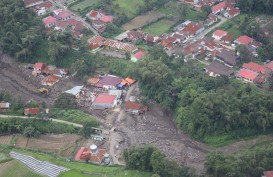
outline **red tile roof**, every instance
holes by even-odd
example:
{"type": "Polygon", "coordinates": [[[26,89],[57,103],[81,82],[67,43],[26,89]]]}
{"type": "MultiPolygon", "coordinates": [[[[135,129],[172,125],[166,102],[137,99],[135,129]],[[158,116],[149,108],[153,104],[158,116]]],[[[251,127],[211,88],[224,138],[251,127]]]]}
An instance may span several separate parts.
{"type": "Polygon", "coordinates": [[[103,87],[105,85],[115,86],[122,82],[123,79],[117,76],[111,75],[107,75],[98,82],[97,86],[99,86],[103,87]]]}
{"type": "Polygon", "coordinates": [[[203,25],[199,23],[191,23],[187,25],[182,31],[188,32],[194,35],[196,32],[202,28],[203,28],[203,25]]]}
{"type": "Polygon", "coordinates": [[[72,16],[72,14],[70,12],[66,11],[61,11],[57,16],[62,19],[72,16]]]}
{"type": "Polygon", "coordinates": [[[144,56],[144,52],[142,50],[138,50],[135,54],[133,54],[134,57],[139,60],[143,58],[144,56]]]}
{"type": "Polygon", "coordinates": [[[116,98],[116,95],[99,94],[96,98],[94,102],[94,103],[99,104],[113,104],[116,98]]]}
{"type": "Polygon", "coordinates": [[[221,30],[217,30],[214,32],[213,33],[214,36],[222,37],[228,34],[226,33],[228,32],[221,30]]]}
{"type": "Polygon", "coordinates": [[[124,106],[125,109],[140,110],[141,108],[141,104],[140,103],[127,101],[124,106]]]}
{"type": "Polygon", "coordinates": [[[160,44],[164,47],[171,48],[173,47],[173,43],[175,40],[175,38],[173,37],[168,36],[168,37],[162,40],[160,44]]]}
{"type": "Polygon", "coordinates": [[[240,13],[240,9],[236,8],[229,8],[231,9],[227,11],[228,14],[233,17],[235,15],[240,13]]]}
{"type": "Polygon", "coordinates": [[[212,8],[211,6],[211,11],[214,13],[221,10],[222,8],[223,10],[226,6],[225,2],[222,2],[218,4],[213,6],[212,8]]]}
{"type": "Polygon", "coordinates": [[[234,37],[232,35],[228,34],[221,38],[222,41],[233,41],[234,39],[234,37]]]}
{"type": "Polygon", "coordinates": [[[241,44],[245,44],[246,45],[251,43],[255,40],[254,39],[249,37],[245,35],[244,36],[240,36],[239,38],[235,40],[236,43],[241,44]]]}
{"type": "Polygon", "coordinates": [[[95,16],[96,18],[99,13],[98,11],[92,10],[90,14],[88,15],[95,18],[95,16]]]}
{"type": "Polygon", "coordinates": [[[270,69],[273,70],[273,61],[270,62],[265,65],[265,66],[270,69]]]}
{"type": "Polygon", "coordinates": [[[264,172],[263,172],[265,177],[273,177],[273,171],[266,171],[264,172]]]}
{"type": "Polygon", "coordinates": [[[42,70],[43,69],[44,69],[46,65],[44,64],[46,63],[38,62],[34,64],[33,68],[42,70]]]}
{"type": "Polygon", "coordinates": [[[259,74],[253,71],[246,69],[241,69],[237,74],[238,77],[241,77],[247,79],[251,81],[254,81],[257,77],[258,75],[259,77],[259,74]]]}
{"type": "Polygon", "coordinates": [[[39,108],[25,108],[24,110],[24,114],[27,115],[35,115],[39,113],[40,112],[39,108]]]}
{"type": "Polygon", "coordinates": [[[124,79],[126,82],[130,84],[133,84],[137,81],[131,78],[128,77],[124,79]]]}
{"type": "Polygon", "coordinates": [[[248,69],[254,71],[258,73],[266,74],[266,68],[263,66],[259,64],[252,62],[248,62],[250,63],[244,63],[242,67],[246,69],[248,69]]]}
{"type": "Polygon", "coordinates": [[[104,149],[98,149],[96,154],[91,154],[90,150],[89,148],[81,147],[77,152],[74,158],[76,160],[84,160],[88,159],[92,162],[101,163],[103,159],[106,152],[106,150],[104,149]]]}
{"type": "Polygon", "coordinates": [[[57,19],[51,16],[50,16],[43,18],[42,21],[44,25],[48,25],[49,24],[54,23],[58,20],[57,19]]]}
{"type": "Polygon", "coordinates": [[[132,52],[138,49],[137,48],[135,45],[129,43],[125,43],[110,39],[107,39],[104,43],[105,46],[118,49],[119,50],[127,51],[128,52],[132,52]]]}
{"type": "Polygon", "coordinates": [[[92,44],[99,44],[100,46],[103,45],[103,44],[106,39],[105,38],[98,35],[97,35],[93,37],[89,39],[88,38],[88,43],[90,44],[94,43],[92,44]]]}

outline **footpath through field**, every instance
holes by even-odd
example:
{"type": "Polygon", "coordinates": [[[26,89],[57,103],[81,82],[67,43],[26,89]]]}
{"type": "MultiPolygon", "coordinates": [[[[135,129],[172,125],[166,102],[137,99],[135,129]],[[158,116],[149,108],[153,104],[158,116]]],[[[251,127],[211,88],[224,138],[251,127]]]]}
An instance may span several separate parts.
{"type": "MultiPolygon", "coordinates": [[[[67,121],[56,119],[50,118],[48,119],[54,121],[52,122],[57,122],[66,124],[75,126],[76,127],[81,127],[82,129],[83,125],[67,121]]],[[[8,115],[4,115],[0,114],[0,118],[14,118],[29,119],[39,119],[39,118],[24,116],[18,116],[8,115]]]]}

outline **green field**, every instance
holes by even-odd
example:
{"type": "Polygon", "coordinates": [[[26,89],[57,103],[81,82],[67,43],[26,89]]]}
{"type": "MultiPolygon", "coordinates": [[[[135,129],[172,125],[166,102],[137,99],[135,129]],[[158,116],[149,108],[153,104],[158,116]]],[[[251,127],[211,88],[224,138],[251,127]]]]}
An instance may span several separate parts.
{"type": "MultiPolygon", "coordinates": [[[[132,1],[128,0],[114,0],[114,5],[119,7],[118,9],[123,11],[123,13],[127,14],[130,18],[134,18],[132,17],[136,16],[138,7],[143,4],[143,0],[130,0],[132,1]]],[[[120,13],[122,13],[121,11],[120,13]]]]}
{"type": "Polygon", "coordinates": [[[14,151],[24,154],[29,155],[40,160],[47,161],[48,161],[54,164],[66,167],[71,169],[73,169],[60,175],[60,177],[76,177],[97,176],[118,177],[149,177],[152,175],[149,173],[130,170],[125,170],[124,167],[117,166],[111,167],[106,167],[79,162],[67,162],[64,160],[58,159],[50,155],[42,153],[40,153],[18,149],[14,149],[14,151]]]}
{"type": "Polygon", "coordinates": [[[144,28],[143,31],[144,31],[152,35],[160,35],[164,33],[169,31],[171,27],[175,24],[175,21],[171,21],[166,19],[161,19],[163,20],[160,20],[144,28]]]}
{"type": "Polygon", "coordinates": [[[75,4],[73,5],[69,8],[75,11],[81,10],[79,11],[81,11],[87,7],[89,7],[93,5],[98,2],[100,1],[97,0],[84,0],[82,1],[77,3],[73,3],[75,4]]]}
{"type": "Polygon", "coordinates": [[[4,163],[0,163],[0,176],[3,177],[43,177],[43,175],[38,174],[33,171],[25,165],[22,163],[16,160],[12,160],[4,163]]]}

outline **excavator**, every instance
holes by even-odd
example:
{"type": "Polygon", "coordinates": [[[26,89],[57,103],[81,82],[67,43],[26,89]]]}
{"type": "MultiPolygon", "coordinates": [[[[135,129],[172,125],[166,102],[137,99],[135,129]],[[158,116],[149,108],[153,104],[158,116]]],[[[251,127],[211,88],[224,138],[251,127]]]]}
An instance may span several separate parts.
{"type": "Polygon", "coordinates": [[[49,89],[45,88],[40,88],[39,87],[38,92],[44,94],[48,94],[49,93],[49,89]]]}

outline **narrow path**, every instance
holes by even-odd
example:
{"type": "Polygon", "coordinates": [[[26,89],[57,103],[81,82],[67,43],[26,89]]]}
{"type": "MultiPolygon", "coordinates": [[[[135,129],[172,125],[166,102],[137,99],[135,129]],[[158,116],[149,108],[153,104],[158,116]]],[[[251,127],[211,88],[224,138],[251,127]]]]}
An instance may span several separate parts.
{"type": "MultiPolygon", "coordinates": [[[[54,122],[64,123],[65,124],[69,125],[73,125],[73,126],[82,128],[83,126],[83,125],[67,121],[56,119],[50,118],[48,118],[54,122]]],[[[18,116],[8,115],[4,115],[0,114],[0,118],[14,118],[29,119],[37,119],[39,118],[24,116],[18,116]]]]}
{"type": "Polygon", "coordinates": [[[57,2],[53,0],[49,0],[54,6],[60,8],[69,12],[75,16],[77,20],[81,21],[84,25],[85,26],[92,31],[95,35],[99,35],[99,33],[88,23],[82,18],[80,16],[68,9],[67,8],[67,7],[62,4],[57,2]]]}

